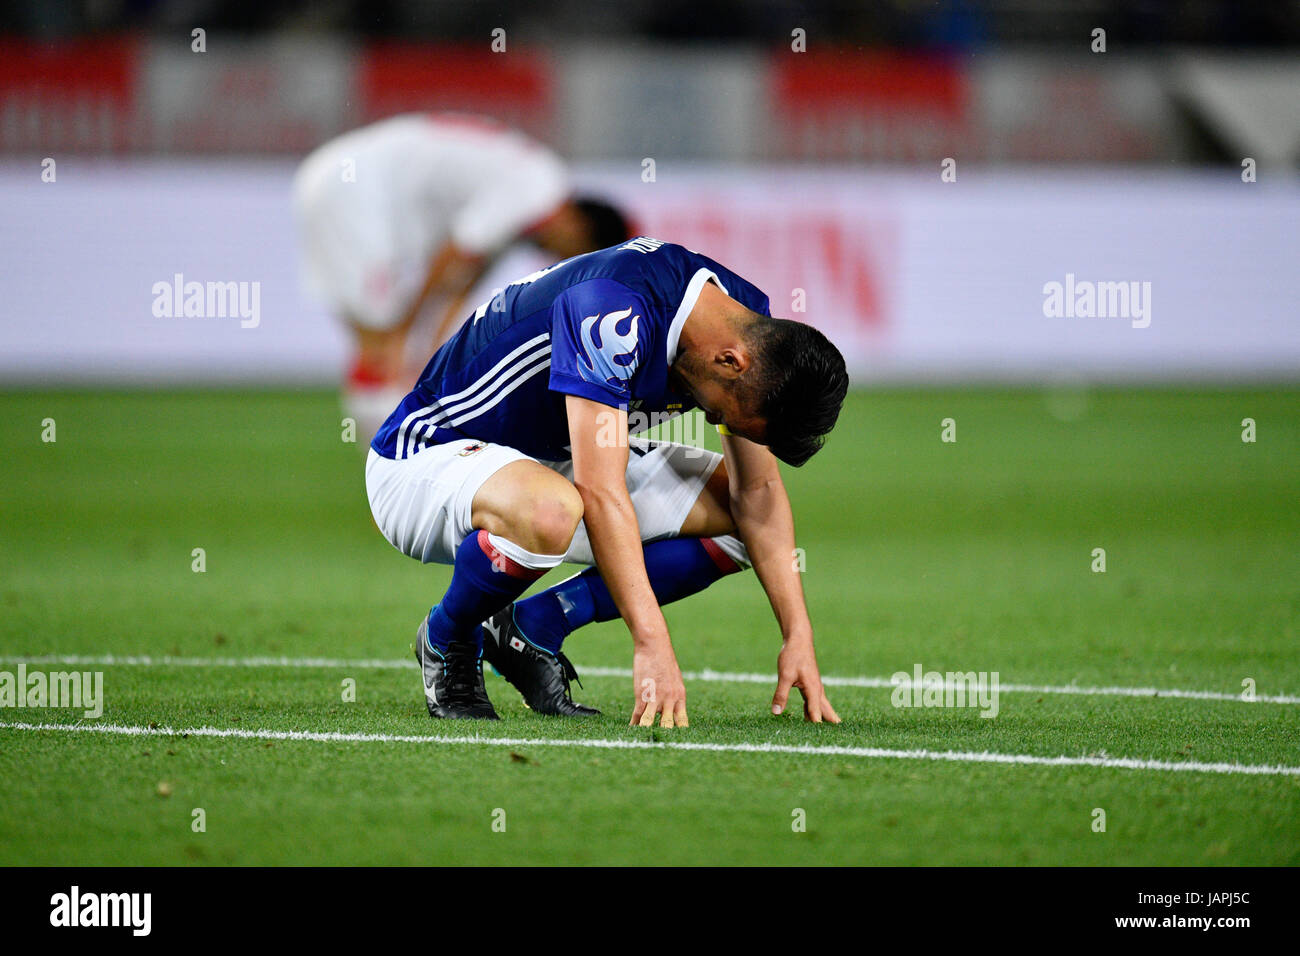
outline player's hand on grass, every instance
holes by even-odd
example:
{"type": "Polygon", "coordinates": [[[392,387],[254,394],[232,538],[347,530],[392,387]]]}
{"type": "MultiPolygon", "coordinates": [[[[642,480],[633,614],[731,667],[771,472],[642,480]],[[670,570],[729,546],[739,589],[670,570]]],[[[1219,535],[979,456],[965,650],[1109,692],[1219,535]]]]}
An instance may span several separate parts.
{"type": "Polygon", "coordinates": [[[670,645],[666,641],[662,647],[638,647],[634,652],[633,680],[637,698],[630,725],[653,726],[656,714],[660,714],[660,728],[688,727],[684,683],[679,666],[670,645]]]}
{"type": "Polygon", "coordinates": [[[772,713],[778,715],[784,712],[791,688],[797,687],[804,698],[804,715],[806,720],[812,722],[828,722],[837,724],[842,721],[826,697],[811,640],[785,643],[778,657],[778,683],[772,702],[772,713]]]}

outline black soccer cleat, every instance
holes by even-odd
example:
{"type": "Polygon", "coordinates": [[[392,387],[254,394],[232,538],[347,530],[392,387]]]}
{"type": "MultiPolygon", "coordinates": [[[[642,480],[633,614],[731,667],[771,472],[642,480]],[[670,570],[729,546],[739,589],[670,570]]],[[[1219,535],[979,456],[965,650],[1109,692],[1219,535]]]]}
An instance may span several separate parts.
{"type": "Polygon", "coordinates": [[[428,714],[434,718],[495,720],[499,719],[486,693],[482,668],[475,645],[471,642],[452,642],[444,656],[429,649],[427,617],[418,628],[415,655],[421,669],[428,714]]]}
{"type": "Polygon", "coordinates": [[[563,653],[552,654],[527,641],[514,619],[512,604],[491,617],[484,625],[483,657],[511,684],[521,693],[527,706],[535,712],[544,715],[578,717],[599,716],[601,711],[572,701],[570,683],[576,680],[581,685],[576,669],[563,653]]]}

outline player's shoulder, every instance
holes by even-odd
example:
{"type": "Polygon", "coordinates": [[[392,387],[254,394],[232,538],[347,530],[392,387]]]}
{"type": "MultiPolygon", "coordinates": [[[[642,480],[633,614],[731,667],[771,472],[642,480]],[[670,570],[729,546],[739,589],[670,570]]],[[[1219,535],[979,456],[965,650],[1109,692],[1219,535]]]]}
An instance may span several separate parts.
{"type": "Polygon", "coordinates": [[[749,308],[764,314],[768,313],[768,297],[753,283],[711,257],[681,245],[645,237],[637,237],[617,248],[621,257],[617,261],[620,267],[645,276],[647,282],[671,304],[676,305],[685,291],[703,282],[702,275],[718,282],[727,294],[749,308]]]}
{"type": "Polygon", "coordinates": [[[598,279],[603,279],[623,284],[634,291],[656,297],[657,293],[670,290],[687,280],[695,270],[693,260],[699,257],[680,245],[645,236],[639,236],[622,243],[582,256],[572,277],[575,283],[598,279]]]}
{"type": "Polygon", "coordinates": [[[677,312],[689,289],[699,284],[701,272],[717,280],[730,295],[756,311],[767,311],[767,297],[751,283],[711,258],[678,244],[646,236],[638,236],[623,243],[570,260],[565,270],[565,281],[571,297],[586,297],[605,294],[616,289],[626,290],[639,297],[651,312],[670,318],[677,312]]]}

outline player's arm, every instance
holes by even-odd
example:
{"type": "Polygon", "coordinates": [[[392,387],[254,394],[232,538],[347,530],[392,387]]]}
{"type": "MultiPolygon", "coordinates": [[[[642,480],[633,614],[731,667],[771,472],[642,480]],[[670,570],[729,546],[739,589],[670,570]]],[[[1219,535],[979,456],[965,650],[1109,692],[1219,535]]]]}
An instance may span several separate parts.
{"type": "Polygon", "coordinates": [[[778,659],[778,684],[771,704],[774,715],[784,711],[791,687],[798,687],[804,699],[805,718],[811,721],[841,722],[825,694],[814,651],[813,632],[795,562],[795,543],[793,514],[775,457],[767,448],[735,435],[723,434],[722,443],[728,470],[732,514],[740,537],[746,547],[755,572],[768,597],[782,633],[783,643],[778,659]]]}
{"type": "MultiPolygon", "coordinates": [[[[466,317],[465,304],[469,294],[486,273],[493,260],[525,231],[526,227],[560,204],[564,196],[563,168],[558,159],[545,150],[531,151],[525,165],[504,179],[489,176],[465,200],[448,224],[449,239],[442,250],[449,258],[445,274],[435,287],[439,295],[446,297],[447,304],[437,325],[432,343],[434,351],[449,339],[466,317]]],[[[432,269],[440,267],[436,257],[432,269]]]]}
{"type": "Polygon", "coordinates": [[[432,298],[447,297],[448,303],[437,326],[432,343],[434,352],[454,331],[457,321],[464,318],[463,311],[466,298],[486,270],[487,258],[459,248],[454,242],[446,242],[434,255],[419,292],[403,317],[402,328],[409,328],[432,298]]]}
{"type": "Polygon", "coordinates": [[[638,695],[630,723],[652,726],[655,714],[661,713],[661,727],[687,726],[685,689],[666,624],[645,570],[640,530],[626,483],[628,455],[626,410],[570,394],[565,396],[575,483],[584,505],[584,520],[597,566],[634,642],[634,689],[638,695]],[[619,437],[617,441],[601,440],[611,435],[619,437]]]}

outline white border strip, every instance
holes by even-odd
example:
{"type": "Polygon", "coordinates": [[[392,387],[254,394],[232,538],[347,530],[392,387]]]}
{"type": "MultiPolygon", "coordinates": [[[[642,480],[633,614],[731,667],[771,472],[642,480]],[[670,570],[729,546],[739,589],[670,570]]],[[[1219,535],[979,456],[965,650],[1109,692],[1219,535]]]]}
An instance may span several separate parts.
{"type": "Polygon", "coordinates": [[[565,739],[406,735],[362,733],[256,730],[204,727],[178,729],[108,724],[68,724],[0,722],[0,730],[94,733],[131,736],[180,736],[322,742],[399,743],[525,747],[556,747],[625,750],[643,750],[810,755],[1048,766],[1081,766],[1141,770],[1272,776],[1300,776],[1300,766],[1253,765],[1233,763],[1177,762],[1112,757],[1053,757],[985,752],[936,751],[922,749],[900,750],[866,747],[690,742],[676,742],[605,739],[565,739]]]}
{"type": "MultiPolygon", "coordinates": [[[[364,659],[265,657],[197,657],[130,655],[102,655],[98,656],[56,655],[17,656],[0,655],[0,664],[103,666],[250,668],[276,667],[313,669],[403,669],[415,667],[414,659],[364,659]]],[[[1004,684],[999,684],[999,692],[1145,698],[1172,698],[1294,705],[1300,704],[1300,696],[1259,694],[1251,701],[1244,700],[1239,693],[1146,687],[1004,684]]],[[[698,672],[683,672],[685,681],[775,684],[775,674],[718,672],[706,669],[698,672]]],[[[894,684],[886,677],[840,677],[825,675],[822,680],[826,687],[893,688],[894,684]]],[[[593,677],[632,678],[632,671],[626,668],[584,667],[581,674],[593,677]]],[[[911,687],[910,680],[901,685],[911,687]]]]}

